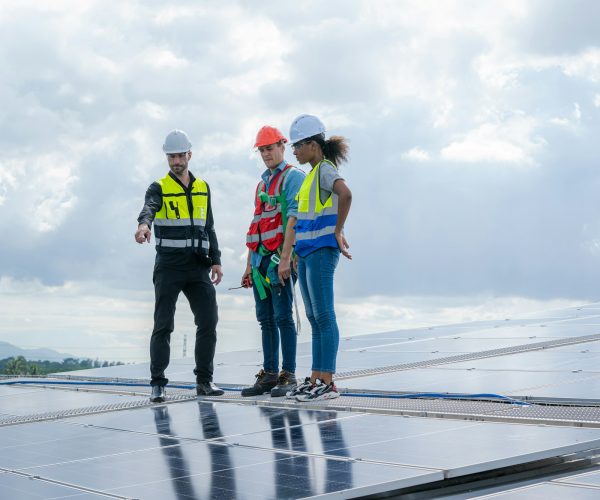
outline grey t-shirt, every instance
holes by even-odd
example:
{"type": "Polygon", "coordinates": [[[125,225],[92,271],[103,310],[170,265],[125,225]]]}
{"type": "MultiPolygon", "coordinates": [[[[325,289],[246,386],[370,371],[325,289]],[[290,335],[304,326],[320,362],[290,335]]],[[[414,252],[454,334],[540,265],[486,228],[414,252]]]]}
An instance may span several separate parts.
{"type": "Polygon", "coordinates": [[[322,204],[325,203],[333,191],[333,187],[336,180],[344,178],[340,176],[338,169],[336,168],[330,163],[326,161],[323,161],[320,166],[320,176],[319,180],[320,194],[320,200],[322,204]]]}

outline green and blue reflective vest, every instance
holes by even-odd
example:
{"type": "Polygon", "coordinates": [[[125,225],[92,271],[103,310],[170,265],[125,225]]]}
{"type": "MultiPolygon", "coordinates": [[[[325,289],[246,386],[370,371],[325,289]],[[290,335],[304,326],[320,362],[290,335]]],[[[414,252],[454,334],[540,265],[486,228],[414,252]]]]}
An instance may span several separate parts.
{"type": "Polygon", "coordinates": [[[325,202],[321,204],[320,193],[320,167],[323,162],[329,163],[336,168],[334,164],[328,160],[324,159],[316,165],[306,177],[297,195],[298,205],[298,211],[296,227],[296,242],[295,251],[301,258],[322,247],[331,247],[338,248],[338,244],[335,238],[335,230],[338,214],[338,197],[333,191],[325,202]]]}

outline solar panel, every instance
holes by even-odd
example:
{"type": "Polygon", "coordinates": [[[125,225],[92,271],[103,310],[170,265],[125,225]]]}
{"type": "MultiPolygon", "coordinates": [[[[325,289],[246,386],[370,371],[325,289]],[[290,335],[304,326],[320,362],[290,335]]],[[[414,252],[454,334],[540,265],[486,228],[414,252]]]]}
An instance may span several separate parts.
{"type": "Polygon", "coordinates": [[[556,482],[563,483],[561,482],[568,483],[574,485],[590,486],[593,487],[600,488],[600,470],[594,470],[596,471],[588,472],[583,474],[573,475],[561,479],[557,479],[556,482]]]}
{"type": "Polygon", "coordinates": [[[481,499],[486,498],[502,500],[502,499],[545,500],[594,500],[599,498],[600,490],[594,489],[588,489],[571,485],[565,485],[557,483],[541,483],[507,491],[484,496],[476,496],[471,498],[477,498],[481,499]]]}
{"type": "MultiPolygon", "coordinates": [[[[600,412],[593,406],[600,391],[600,340],[592,337],[600,332],[600,305],[530,315],[525,319],[490,321],[392,331],[341,340],[337,384],[349,390],[377,393],[389,399],[375,399],[368,395],[345,395],[338,400],[308,405],[261,397],[242,399],[233,391],[220,398],[195,400],[194,392],[167,388],[168,403],[153,406],[147,401],[149,364],[125,365],[58,375],[100,381],[131,378],[144,386],[80,386],[77,391],[57,386],[0,386],[0,498],[96,498],[99,494],[116,498],[300,498],[320,495],[333,498],[374,494],[439,483],[445,479],[512,470],[516,466],[552,462],[557,457],[588,456],[600,450],[600,412]],[[567,399],[584,401],[588,406],[522,406],[489,402],[390,399],[397,392],[490,393],[561,401],[567,399]]],[[[589,491],[599,492],[598,474],[580,474],[550,481],[542,479],[510,493],[562,498],[585,498],[589,491]]],[[[263,356],[255,350],[218,354],[215,361],[215,382],[235,387],[251,384],[263,356]]],[[[173,360],[167,373],[170,380],[194,385],[193,359],[173,360]]],[[[298,349],[298,376],[310,371],[310,344],[304,343],[298,349]]]]}
{"type": "Polygon", "coordinates": [[[97,500],[106,499],[105,495],[88,492],[84,492],[80,489],[41,480],[33,480],[25,476],[0,472],[0,498],[9,500],[26,499],[47,499],[92,500],[97,500]]]}
{"type": "MultiPolygon", "coordinates": [[[[0,467],[29,473],[51,481],[76,483],[79,487],[121,495],[145,498],[179,498],[180,494],[211,498],[215,495],[227,498],[267,498],[283,492],[291,498],[304,497],[307,491],[323,492],[372,487],[385,483],[401,487],[442,478],[440,472],[372,463],[355,463],[342,453],[327,455],[327,451],[299,456],[293,454],[304,451],[292,442],[290,448],[254,447],[227,444],[222,438],[235,439],[240,432],[240,421],[244,421],[244,432],[272,429],[273,422],[280,422],[284,427],[275,428],[276,433],[294,422],[302,428],[301,422],[323,412],[309,412],[310,416],[289,416],[280,410],[245,408],[192,401],[170,406],[163,406],[127,411],[118,416],[110,414],[79,418],[72,423],[36,423],[0,428],[0,467]],[[249,496],[238,491],[237,482],[244,486],[242,492],[252,492],[249,496]]],[[[326,419],[336,421],[335,412],[329,412],[326,419]]]]}
{"type": "MultiPolygon", "coordinates": [[[[89,406],[111,405],[123,401],[124,397],[118,394],[103,394],[87,392],[85,390],[77,392],[38,388],[33,389],[18,387],[4,386],[4,391],[0,396],[0,412],[15,416],[22,416],[34,413],[58,411],[66,411],[77,408],[89,406]]],[[[138,400],[145,400],[147,397],[139,397],[138,400]]]]}

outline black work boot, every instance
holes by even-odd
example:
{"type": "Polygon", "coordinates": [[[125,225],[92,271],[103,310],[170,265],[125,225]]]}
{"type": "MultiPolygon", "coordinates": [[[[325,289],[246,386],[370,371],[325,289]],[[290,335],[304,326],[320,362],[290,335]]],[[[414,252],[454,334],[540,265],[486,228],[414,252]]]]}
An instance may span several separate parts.
{"type": "Polygon", "coordinates": [[[219,396],[224,394],[224,390],[215,385],[213,382],[198,382],[196,386],[196,394],[199,396],[219,396]]]}
{"type": "Polygon", "coordinates": [[[244,388],[241,392],[241,396],[245,397],[250,396],[255,396],[270,392],[272,388],[277,385],[278,377],[278,373],[268,372],[264,371],[262,368],[256,376],[256,381],[254,385],[250,387],[244,388]]]}
{"type": "Polygon", "coordinates": [[[282,397],[297,386],[297,380],[294,373],[283,370],[281,370],[278,377],[277,384],[270,392],[272,397],[282,397]]]}
{"type": "Polygon", "coordinates": [[[150,401],[153,402],[164,402],[166,393],[164,386],[154,385],[151,390],[150,401]]]}

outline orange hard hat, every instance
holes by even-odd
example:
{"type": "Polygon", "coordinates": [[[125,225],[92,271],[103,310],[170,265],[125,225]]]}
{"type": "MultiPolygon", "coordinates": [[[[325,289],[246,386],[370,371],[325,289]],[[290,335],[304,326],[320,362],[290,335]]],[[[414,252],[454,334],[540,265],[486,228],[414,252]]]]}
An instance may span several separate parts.
{"type": "Polygon", "coordinates": [[[263,126],[258,132],[256,137],[256,141],[254,147],[256,148],[273,144],[275,144],[281,141],[285,143],[287,140],[283,135],[277,128],[269,126],[263,126]]]}

